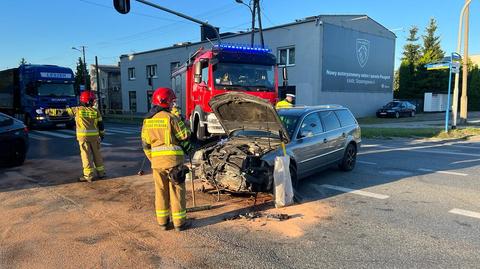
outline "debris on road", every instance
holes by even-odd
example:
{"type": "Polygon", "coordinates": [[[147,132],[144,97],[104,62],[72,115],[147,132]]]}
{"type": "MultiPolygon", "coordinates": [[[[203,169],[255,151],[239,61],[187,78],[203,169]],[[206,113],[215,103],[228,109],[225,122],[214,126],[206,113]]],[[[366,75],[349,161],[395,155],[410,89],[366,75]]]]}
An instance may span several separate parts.
{"type": "Polygon", "coordinates": [[[226,218],[223,220],[227,221],[241,219],[249,220],[253,220],[259,218],[266,218],[267,220],[282,221],[287,220],[291,218],[291,216],[287,214],[276,214],[268,213],[270,214],[265,214],[258,212],[247,212],[249,213],[234,215],[236,216],[226,218]]]}

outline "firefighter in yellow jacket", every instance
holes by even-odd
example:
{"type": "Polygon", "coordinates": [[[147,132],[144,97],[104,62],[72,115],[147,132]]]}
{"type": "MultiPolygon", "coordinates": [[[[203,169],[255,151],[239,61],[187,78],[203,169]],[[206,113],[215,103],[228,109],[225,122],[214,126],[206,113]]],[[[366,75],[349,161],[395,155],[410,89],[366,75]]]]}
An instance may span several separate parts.
{"type": "MultiPolygon", "coordinates": [[[[80,105],[76,107],[66,108],[67,112],[70,116],[75,117],[76,127],[76,136],[79,144],[83,170],[83,175],[78,179],[82,181],[92,182],[93,179],[105,177],[105,169],[100,150],[100,143],[104,136],[104,126],[100,112],[92,106],[95,100],[95,95],[90,91],[83,91],[80,96],[80,105]]],[[[47,114],[54,112],[55,109],[48,109],[44,112],[47,114]]]]}
{"type": "Polygon", "coordinates": [[[176,116],[171,113],[172,106],[175,99],[175,94],[170,88],[158,88],[154,93],[152,97],[152,108],[144,120],[142,128],[142,143],[145,154],[151,163],[155,187],[155,198],[156,218],[162,230],[166,230],[170,215],[174,226],[175,230],[180,231],[188,227],[190,223],[186,221],[185,174],[184,159],[185,152],[191,147],[188,141],[190,133],[182,121],[176,116]]]}

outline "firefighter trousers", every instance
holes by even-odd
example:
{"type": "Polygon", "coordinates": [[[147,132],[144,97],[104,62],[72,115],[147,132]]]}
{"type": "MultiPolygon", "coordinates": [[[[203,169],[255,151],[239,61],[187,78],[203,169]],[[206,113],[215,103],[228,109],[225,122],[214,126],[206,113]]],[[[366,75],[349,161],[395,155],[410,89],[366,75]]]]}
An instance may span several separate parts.
{"type": "Polygon", "coordinates": [[[96,175],[99,177],[103,177],[105,174],[105,170],[102,156],[100,150],[100,140],[94,141],[79,141],[80,153],[82,161],[83,171],[83,175],[85,179],[93,179],[96,175]]]}
{"type": "Polygon", "coordinates": [[[186,217],[186,194],[185,183],[179,184],[177,185],[172,183],[169,179],[168,175],[169,169],[152,169],[155,186],[155,200],[156,216],[157,220],[160,225],[166,225],[170,216],[175,227],[180,227],[185,223],[186,217]]]}

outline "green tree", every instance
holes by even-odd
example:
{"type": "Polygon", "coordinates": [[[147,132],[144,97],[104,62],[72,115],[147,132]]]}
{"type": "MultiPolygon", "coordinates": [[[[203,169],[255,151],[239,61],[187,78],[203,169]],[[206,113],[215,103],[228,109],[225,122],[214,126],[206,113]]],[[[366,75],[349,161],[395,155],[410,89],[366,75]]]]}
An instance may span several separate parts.
{"type": "Polygon", "coordinates": [[[421,47],[418,43],[419,37],[417,36],[418,32],[418,27],[414,26],[412,26],[409,31],[409,35],[406,41],[407,41],[403,48],[403,53],[402,62],[405,62],[410,65],[414,65],[417,63],[421,56],[421,47]]]}
{"type": "Polygon", "coordinates": [[[85,89],[90,89],[90,79],[91,79],[87,69],[81,57],[79,57],[78,60],[76,67],[75,76],[75,88],[78,93],[80,90],[80,85],[84,85],[85,83],[85,89]],[[85,79],[84,77],[84,73],[86,77],[85,79]]]}
{"type": "Polygon", "coordinates": [[[19,63],[19,65],[26,64],[27,64],[27,63],[26,59],[22,57],[19,63]]]}
{"type": "Polygon", "coordinates": [[[441,50],[440,37],[436,33],[438,27],[435,18],[431,18],[429,24],[425,29],[425,34],[422,36],[423,44],[421,62],[424,63],[428,63],[440,60],[444,58],[444,53],[442,49],[441,50]]]}
{"type": "Polygon", "coordinates": [[[468,109],[471,111],[480,111],[480,70],[478,66],[479,65],[474,65],[470,71],[469,73],[469,77],[468,98],[468,109]]]}

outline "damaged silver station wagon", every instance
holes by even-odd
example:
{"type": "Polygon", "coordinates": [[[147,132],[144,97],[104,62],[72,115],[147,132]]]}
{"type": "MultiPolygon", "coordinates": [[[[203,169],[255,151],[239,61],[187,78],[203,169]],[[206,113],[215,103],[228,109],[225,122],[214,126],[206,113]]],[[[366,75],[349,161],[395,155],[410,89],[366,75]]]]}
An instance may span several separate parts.
{"type": "Polygon", "coordinates": [[[341,106],[333,105],[287,108],[276,111],[274,107],[266,101],[257,97],[238,92],[230,92],[213,97],[209,104],[227,134],[227,138],[200,148],[195,154],[192,161],[195,167],[195,175],[221,190],[239,193],[244,192],[268,192],[273,190],[273,170],[275,157],[283,155],[281,143],[285,143],[287,154],[291,157],[290,168],[293,187],[297,186],[298,180],[306,177],[334,164],[338,164],[339,168],[345,171],[350,171],[355,167],[356,157],[361,142],[359,125],[349,110],[341,106]]]}

